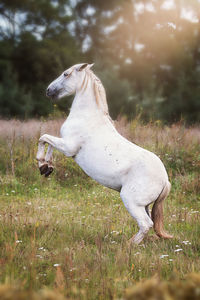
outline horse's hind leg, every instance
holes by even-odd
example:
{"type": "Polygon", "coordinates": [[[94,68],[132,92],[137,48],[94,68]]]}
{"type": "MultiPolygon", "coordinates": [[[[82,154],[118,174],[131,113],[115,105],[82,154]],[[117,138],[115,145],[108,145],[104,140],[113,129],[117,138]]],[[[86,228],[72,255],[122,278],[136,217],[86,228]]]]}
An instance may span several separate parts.
{"type": "Polygon", "coordinates": [[[151,219],[147,213],[145,206],[142,206],[137,203],[143,203],[143,201],[138,201],[141,199],[138,199],[138,194],[125,188],[122,188],[120,195],[123,201],[125,206],[131,215],[136,221],[139,227],[139,230],[137,234],[131,238],[131,242],[138,244],[140,243],[148,232],[151,227],[153,227],[153,223],[151,219]]]}

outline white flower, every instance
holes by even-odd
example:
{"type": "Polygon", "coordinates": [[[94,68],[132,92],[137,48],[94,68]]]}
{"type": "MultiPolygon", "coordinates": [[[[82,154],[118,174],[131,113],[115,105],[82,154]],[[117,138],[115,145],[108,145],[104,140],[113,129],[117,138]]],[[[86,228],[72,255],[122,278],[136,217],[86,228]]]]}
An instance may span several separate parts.
{"type": "Polygon", "coordinates": [[[183,250],[184,249],[179,248],[173,251],[175,252],[179,252],[183,250]]]}
{"type": "Polygon", "coordinates": [[[57,264],[57,263],[52,266],[57,267],[61,265],[59,264],[57,264]]]}
{"type": "Polygon", "coordinates": [[[164,254],[159,257],[162,259],[169,256],[169,255],[164,254]]]}
{"type": "Polygon", "coordinates": [[[191,245],[191,242],[190,242],[186,240],[187,241],[183,241],[181,242],[185,245],[189,245],[187,244],[191,245]]]}
{"type": "Polygon", "coordinates": [[[22,240],[16,240],[16,245],[18,243],[22,243],[22,240]]]}

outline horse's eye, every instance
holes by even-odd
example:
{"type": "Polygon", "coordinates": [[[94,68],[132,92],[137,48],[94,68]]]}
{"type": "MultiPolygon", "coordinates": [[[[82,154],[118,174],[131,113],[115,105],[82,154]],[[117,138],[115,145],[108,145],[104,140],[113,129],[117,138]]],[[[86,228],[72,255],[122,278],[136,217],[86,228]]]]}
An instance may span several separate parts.
{"type": "Polygon", "coordinates": [[[69,74],[66,72],[64,73],[64,77],[68,77],[69,74]]]}

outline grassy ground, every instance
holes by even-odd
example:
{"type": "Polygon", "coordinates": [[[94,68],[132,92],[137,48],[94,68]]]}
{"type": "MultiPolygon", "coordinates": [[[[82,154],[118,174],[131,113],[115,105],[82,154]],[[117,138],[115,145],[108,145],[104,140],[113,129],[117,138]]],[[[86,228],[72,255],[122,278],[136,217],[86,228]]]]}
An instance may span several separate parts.
{"type": "Polygon", "coordinates": [[[134,285],[142,279],[150,278],[156,274],[159,278],[167,280],[175,276],[179,279],[192,272],[200,272],[200,173],[200,129],[196,127],[187,129],[182,125],[175,125],[171,127],[164,127],[158,122],[153,124],[143,125],[138,121],[127,123],[122,119],[116,125],[120,132],[134,142],[154,152],[161,157],[167,169],[172,185],[172,190],[165,204],[165,227],[168,232],[174,235],[174,240],[156,240],[152,230],[143,243],[130,249],[127,245],[127,241],[137,230],[137,226],[124,207],[118,193],[101,186],[86,176],[72,160],[55,151],[54,156],[55,172],[47,179],[40,176],[35,158],[37,149],[37,140],[41,133],[57,134],[62,120],[42,122],[32,120],[25,123],[17,121],[0,121],[0,282],[13,285],[20,285],[25,290],[39,290],[45,287],[59,291],[62,295],[75,299],[104,299],[123,298],[125,289],[134,285]]]}

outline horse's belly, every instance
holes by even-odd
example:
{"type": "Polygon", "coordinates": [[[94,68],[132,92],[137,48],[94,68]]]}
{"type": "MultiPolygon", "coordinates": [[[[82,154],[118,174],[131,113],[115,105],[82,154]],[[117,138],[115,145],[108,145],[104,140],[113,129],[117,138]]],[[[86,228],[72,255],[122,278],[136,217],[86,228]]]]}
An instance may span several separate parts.
{"type": "Polygon", "coordinates": [[[75,160],[79,166],[83,169],[86,174],[94,179],[101,184],[105,186],[116,190],[120,190],[122,185],[122,181],[121,181],[124,171],[118,159],[112,157],[108,154],[101,151],[84,151],[84,149],[83,149],[76,155],[75,160]]]}

